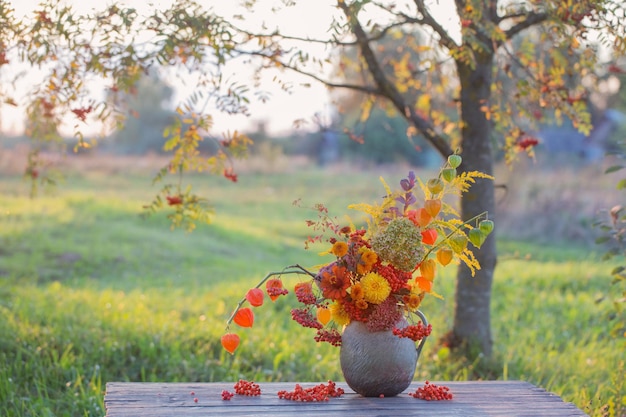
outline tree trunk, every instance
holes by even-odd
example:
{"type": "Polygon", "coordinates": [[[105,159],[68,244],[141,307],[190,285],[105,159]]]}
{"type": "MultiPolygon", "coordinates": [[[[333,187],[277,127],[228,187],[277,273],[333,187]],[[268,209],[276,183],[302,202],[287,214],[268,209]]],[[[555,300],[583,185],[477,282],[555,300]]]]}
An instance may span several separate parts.
{"type": "MultiPolygon", "coordinates": [[[[460,266],[457,274],[456,303],[452,333],[453,341],[462,346],[470,354],[480,353],[486,356],[491,356],[493,343],[491,331],[490,312],[491,290],[496,262],[496,247],[494,235],[491,233],[479,250],[470,245],[482,268],[472,277],[469,269],[464,265],[460,266]]],[[[460,97],[462,126],[462,152],[463,162],[460,168],[460,172],[477,171],[493,175],[493,158],[491,142],[491,124],[481,107],[489,104],[490,91],[492,82],[493,54],[489,52],[477,54],[474,68],[466,64],[456,62],[461,86],[460,97]]],[[[486,211],[492,219],[495,211],[494,185],[492,180],[478,179],[468,192],[464,194],[461,200],[461,218],[466,221],[486,211]]]]}

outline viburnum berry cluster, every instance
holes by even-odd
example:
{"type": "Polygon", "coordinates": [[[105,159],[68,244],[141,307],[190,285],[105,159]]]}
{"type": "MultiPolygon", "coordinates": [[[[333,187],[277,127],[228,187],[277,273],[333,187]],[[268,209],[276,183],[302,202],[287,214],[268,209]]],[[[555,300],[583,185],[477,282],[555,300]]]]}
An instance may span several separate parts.
{"type": "Polygon", "coordinates": [[[421,339],[430,335],[432,330],[432,324],[425,326],[421,322],[416,325],[412,325],[402,328],[394,328],[392,331],[394,335],[403,338],[408,338],[414,341],[422,340],[421,339]]]}
{"type": "Polygon", "coordinates": [[[226,390],[223,390],[221,394],[223,400],[228,401],[232,399],[232,398],[235,394],[226,390]]]}
{"type": "Polygon", "coordinates": [[[317,342],[327,342],[333,346],[337,347],[341,346],[342,338],[341,340],[341,335],[337,329],[329,329],[331,330],[324,329],[320,329],[317,333],[314,339],[317,342]]]}
{"type": "Polygon", "coordinates": [[[304,402],[320,402],[327,401],[332,397],[339,397],[344,394],[344,390],[341,388],[336,386],[335,382],[329,380],[327,384],[321,384],[308,388],[304,388],[298,384],[295,385],[295,389],[291,391],[282,390],[277,393],[279,398],[293,401],[304,402]]]}
{"type": "Polygon", "coordinates": [[[409,393],[409,395],[415,398],[430,401],[452,400],[453,396],[448,386],[440,386],[433,384],[426,380],[423,387],[419,387],[414,393],[409,393]]]}
{"type": "Polygon", "coordinates": [[[235,393],[239,395],[250,396],[261,396],[261,391],[260,387],[258,384],[251,381],[248,381],[241,379],[234,385],[235,393]]]}
{"type": "Polygon", "coordinates": [[[291,312],[292,319],[302,326],[306,328],[310,328],[321,329],[323,326],[317,319],[311,315],[308,309],[292,309],[291,312]]]}

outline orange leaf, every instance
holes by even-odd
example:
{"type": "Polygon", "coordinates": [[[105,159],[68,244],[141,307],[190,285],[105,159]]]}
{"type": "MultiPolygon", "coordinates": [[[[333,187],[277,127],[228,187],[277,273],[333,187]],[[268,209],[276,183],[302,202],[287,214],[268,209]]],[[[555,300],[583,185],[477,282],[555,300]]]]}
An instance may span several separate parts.
{"type": "Polygon", "coordinates": [[[224,334],[221,338],[221,343],[224,349],[226,350],[232,355],[237,348],[240,342],[240,339],[238,335],[234,333],[226,333],[228,334],[224,334]]]}
{"type": "Polygon", "coordinates": [[[254,314],[251,309],[246,307],[247,308],[242,308],[238,310],[233,319],[235,323],[242,327],[252,327],[254,320],[254,314]]]}
{"type": "Polygon", "coordinates": [[[263,291],[259,288],[251,288],[247,293],[245,297],[248,302],[254,307],[258,307],[262,305],[264,300],[264,295],[263,291]]]}

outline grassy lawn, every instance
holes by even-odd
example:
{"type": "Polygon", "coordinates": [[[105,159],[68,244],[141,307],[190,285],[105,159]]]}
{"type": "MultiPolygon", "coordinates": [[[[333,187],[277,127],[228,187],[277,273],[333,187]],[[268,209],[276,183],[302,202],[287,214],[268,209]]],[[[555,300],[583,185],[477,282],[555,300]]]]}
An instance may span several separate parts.
{"type": "MultiPolygon", "coordinates": [[[[315,218],[315,212],[293,206],[291,201],[302,197],[304,206],[323,201],[341,218],[348,203],[374,200],[382,193],[377,170],[357,171],[304,169],[287,173],[243,174],[236,185],[216,178],[198,177],[191,179],[198,192],[209,197],[217,209],[216,221],[193,232],[171,231],[163,213],[144,220],[139,218],[142,206],[150,201],[157,188],[150,188],[150,175],[99,172],[73,173],[56,192],[29,199],[28,185],[11,176],[0,177],[0,416],[102,416],[105,384],[109,381],[234,381],[240,378],[258,381],[297,381],[341,380],[337,349],[313,342],[313,333],[291,322],[289,312],[295,302],[287,297],[258,309],[254,328],[242,332],[242,344],[234,357],[224,353],[219,342],[227,316],[241,295],[267,273],[294,263],[313,265],[319,262],[318,250],[304,251],[303,243],[309,232],[303,220],[315,218]]],[[[624,344],[608,335],[610,304],[595,301],[608,288],[611,265],[599,261],[600,255],[587,248],[561,244],[536,244],[499,237],[499,258],[494,287],[492,323],[495,340],[495,356],[488,362],[479,358],[471,362],[452,356],[435,341],[448,330],[453,317],[454,271],[451,266],[438,278],[437,291],[447,297],[443,301],[430,297],[422,309],[435,326],[419,364],[415,380],[518,379],[534,383],[561,396],[593,416],[609,415],[626,394],[624,344]]],[[[402,169],[382,173],[393,184],[407,173],[402,169]]]]}

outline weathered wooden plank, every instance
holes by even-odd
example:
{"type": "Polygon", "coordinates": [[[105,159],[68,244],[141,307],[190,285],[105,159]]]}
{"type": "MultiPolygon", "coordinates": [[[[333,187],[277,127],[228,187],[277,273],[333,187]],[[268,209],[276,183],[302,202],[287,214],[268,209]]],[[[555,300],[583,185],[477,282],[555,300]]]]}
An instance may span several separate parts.
{"type": "MultiPolygon", "coordinates": [[[[259,397],[234,396],[229,402],[221,399],[222,390],[233,391],[233,383],[108,383],[105,398],[107,417],[147,417],[151,416],[170,417],[188,417],[212,415],[237,416],[287,416],[298,415],[298,417],[356,415],[367,417],[398,415],[409,416],[427,415],[448,416],[534,416],[586,416],[583,412],[571,404],[563,402],[560,397],[528,383],[519,381],[474,381],[470,382],[445,382],[455,396],[452,401],[431,402],[414,399],[407,394],[416,390],[422,384],[414,383],[401,395],[391,398],[364,398],[354,393],[343,382],[337,385],[347,390],[344,396],[322,403],[300,403],[279,399],[276,394],[281,390],[293,390],[296,383],[260,383],[263,394],[259,397]]],[[[318,383],[300,383],[305,389],[318,383]]]]}

